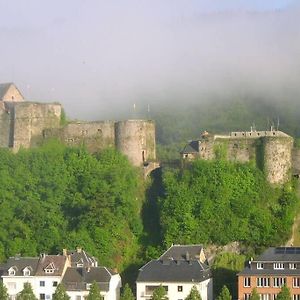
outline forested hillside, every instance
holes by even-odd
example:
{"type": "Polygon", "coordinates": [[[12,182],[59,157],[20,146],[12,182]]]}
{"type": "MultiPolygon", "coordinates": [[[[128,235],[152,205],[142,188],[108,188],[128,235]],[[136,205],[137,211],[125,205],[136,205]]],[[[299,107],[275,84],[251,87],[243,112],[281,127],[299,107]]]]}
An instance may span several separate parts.
{"type": "Polygon", "coordinates": [[[41,148],[30,150],[20,150],[16,155],[7,150],[0,149],[0,257],[1,261],[8,257],[19,253],[23,255],[37,255],[42,252],[57,253],[64,248],[73,249],[80,245],[89,252],[99,258],[102,264],[123,269],[126,264],[131,263],[137,252],[138,244],[138,238],[142,232],[142,223],[140,218],[141,194],[142,181],[137,172],[122,155],[112,150],[105,151],[95,156],[90,155],[83,149],[71,149],[53,142],[41,148]]]}
{"type": "Polygon", "coordinates": [[[193,243],[216,244],[226,244],[233,241],[239,241],[257,250],[272,245],[282,245],[286,240],[290,233],[297,206],[297,199],[291,182],[282,188],[273,188],[266,181],[261,171],[250,164],[234,163],[222,160],[210,161],[199,160],[192,163],[189,167],[183,170],[171,170],[163,174],[164,195],[159,201],[164,244],[169,246],[172,242],[186,244],[193,243]]]}

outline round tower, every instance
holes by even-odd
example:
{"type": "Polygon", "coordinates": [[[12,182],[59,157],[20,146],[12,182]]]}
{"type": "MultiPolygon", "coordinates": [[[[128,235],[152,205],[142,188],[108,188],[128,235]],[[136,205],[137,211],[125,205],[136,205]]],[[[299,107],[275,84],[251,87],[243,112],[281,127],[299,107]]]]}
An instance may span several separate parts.
{"type": "Polygon", "coordinates": [[[115,132],[116,144],[116,148],[122,153],[126,155],[131,163],[136,166],[147,165],[149,161],[154,161],[156,158],[155,131],[155,125],[153,121],[149,120],[128,120],[124,121],[116,122],[115,132]]]}
{"type": "Polygon", "coordinates": [[[284,137],[263,137],[264,151],[264,162],[263,160],[264,171],[266,175],[267,180],[272,184],[282,184],[286,182],[290,179],[291,175],[292,160],[292,156],[293,138],[287,135],[284,137]]]}

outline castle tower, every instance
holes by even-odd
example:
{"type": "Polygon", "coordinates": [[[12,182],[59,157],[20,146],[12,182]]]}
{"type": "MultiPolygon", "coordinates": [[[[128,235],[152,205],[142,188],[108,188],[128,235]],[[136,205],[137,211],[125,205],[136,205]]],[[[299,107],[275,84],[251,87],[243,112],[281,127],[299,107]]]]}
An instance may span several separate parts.
{"type": "Polygon", "coordinates": [[[292,158],[293,138],[288,136],[286,137],[264,137],[263,140],[264,155],[263,164],[264,171],[266,175],[267,180],[272,184],[282,184],[288,181],[290,177],[291,173],[292,163],[292,158]]]}
{"type": "Polygon", "coordinates": [[[115,128],[116,148],[122,153],[126,155],[131,163],[136,166],[147,165],[148,162],[156,159],[155,132],[155,125],[153,121],[147,120],[127,120],[115,123],[115,128]]]}

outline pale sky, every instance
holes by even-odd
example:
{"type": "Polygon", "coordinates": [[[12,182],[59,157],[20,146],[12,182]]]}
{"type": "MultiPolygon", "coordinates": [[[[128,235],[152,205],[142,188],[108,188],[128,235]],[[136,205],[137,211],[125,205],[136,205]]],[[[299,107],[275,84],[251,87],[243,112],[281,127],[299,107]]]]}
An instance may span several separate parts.
{"type": "Polygon", "coordinates": [[[300,62],[300,10],[297,1],[263,0],[203,0],[93,0],[0,0],[0,40],[1,44],[0,57],[0,82],[14,81],[28,100],[61,102],[71,117],[94,119],[103,119],[114,116],[114,111],[130,108],[133,103],[149,102],[153,105],[162,101],[187,101],[195,98],[200,101],[208,93],[221,93],[235,89],[254,90],[271,97],[287,91],[300,96],[300,62]]]}

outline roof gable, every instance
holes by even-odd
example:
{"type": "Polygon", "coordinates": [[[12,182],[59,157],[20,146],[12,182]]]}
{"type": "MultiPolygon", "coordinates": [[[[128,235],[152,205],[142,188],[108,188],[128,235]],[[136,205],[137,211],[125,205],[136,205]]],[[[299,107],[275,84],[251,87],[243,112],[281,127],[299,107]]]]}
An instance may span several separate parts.
{"type": "Polygon", "coordinates": [[[9,83],[4,83],[0,84],[0,100],[5,101],[23,101],[24,99],[24,98],[20,91],[15,85],[15,84],[11,82],[9,83]]]}

